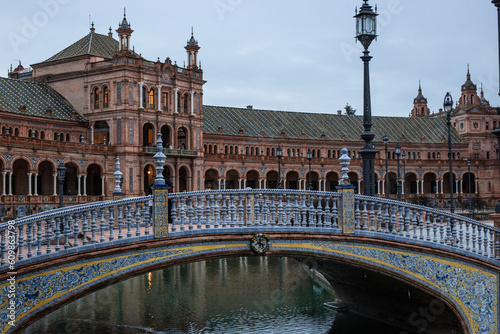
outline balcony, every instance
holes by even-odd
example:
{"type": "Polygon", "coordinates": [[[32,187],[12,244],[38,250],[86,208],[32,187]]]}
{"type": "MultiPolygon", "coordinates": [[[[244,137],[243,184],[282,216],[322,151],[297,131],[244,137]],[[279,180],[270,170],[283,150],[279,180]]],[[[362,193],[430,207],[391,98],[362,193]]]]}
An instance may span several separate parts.
{"type": "MultiPolygon", "coordinates": [[[[174,149],[164,148],[163,153],[168,156],[174,156],[193,157],[197,157],[197,151],[195,150],[178,149],[174,149]]],[[[150,147],[143,147],[143,153],[149,154],[153,154],[153,155],[157,153],[157,151],[156,147],[152,146],[150,147]]]]}

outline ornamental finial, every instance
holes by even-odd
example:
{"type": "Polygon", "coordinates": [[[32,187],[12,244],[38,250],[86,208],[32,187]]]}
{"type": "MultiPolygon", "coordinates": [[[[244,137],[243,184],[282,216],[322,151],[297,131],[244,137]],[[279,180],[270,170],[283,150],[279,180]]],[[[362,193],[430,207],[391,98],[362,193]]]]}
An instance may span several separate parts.
{"type": "Polygon", "coordinates": [[[157,144],[156,142],[157,152],[153,157],[156,165],[156,170],[157,172],[156,177],[154,181],[154,185],[165,185],[165,180],[163,177],[163,166],[166,160],[166,156],[163,152],[163,143],[161,137],[162,136],[161,132],[158,132],[157,137],[157,144]]]}
{"type": "Polygon", "coordinates": [[[343,148],[341,152],[342,154],[340,158],[339,157],[339,162],[342,168],[341,169],[341,176],[340,185],[345,185],[349,184],[349,178],[348,174],[349,170],[348,166],[350,165],[351,159],[347,154],[348,152],[346,148],[343,148]]]}

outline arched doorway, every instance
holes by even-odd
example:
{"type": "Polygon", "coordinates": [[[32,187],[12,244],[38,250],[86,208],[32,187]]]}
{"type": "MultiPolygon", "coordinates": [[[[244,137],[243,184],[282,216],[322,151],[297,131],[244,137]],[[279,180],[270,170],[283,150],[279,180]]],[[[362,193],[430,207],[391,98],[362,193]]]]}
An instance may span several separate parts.
{"type": "Polygon", "coordinates": [[[336,186],[338,186],[339,182],[339,175],[335,172],[329,172],[326,176],[326,191],[336,191],[336,186]]]}
{"type": "Polygon", "coordinates": [[[146,123],[143,127],[143,145],[144,147],[155,146],[156,142],[154,134],[154,126],[150,123],[146,123]]]}
{"type": "Polygon", "coordinates": [[[218,184],[219,175],[217,170],[213,169],[210,169],[205,172],[204,184],[205,182],[205,190],[215,190],[219,189],[218,184]]]}
{"type": "Polygon", "coordinates": [[[92,196],[100,196],[103,194],[102,183],[102,179],[101,168],[96,164],[92,164],[87,168],[87,172],[86,185],[87,195],[92,196]]]}
{"type": "Polygon", "coordinates": [[[389,182],[389,194],[392,195],[396,195],[397,193],[397,174],[393,172],[389,172],[388,176],[389,182]]]}
{"type": "Polygon", "coordinates": [[[234,170],[229,170],[226,175],[226,189],[240,189],[239,182],[239,175],[238,171],[233,169],[234,170]]]}
{"type": "Polygon", "coordinates": [[[266,176],[267,189],[277,189],[278,187],[278,172],[276,171],[269,171],[266,176]]]}
{"type": "Polygon", "coordinates": [[[178,149],[189,149],[187,131],[184,127],[182,127],[178,129],[177,136],[177,141],[178,149]]]}
{"type": "Polygon", "coordinates": [[[164,125],[161,127],[161,131],[162,137],[163,147],[168,148],[169,148],[172,146],[171,133],[170,128],[168,125],[164,125]]]}
{"type": "Polygon", "coordinates": [[[407,173],[406,180],[406,184],[405,186],[407,194],[415,194],[419,193],[419,191],[417,181],[417,175],[414,173],[407,173]]]}
{"type": "Polygon", "coordinates": [[[437,179],[436,174],[432,173],[426,173],[424,176],[424,194],[437,194],[438,190],[438,186],[436,181],[437,179]]]}
{"type": "Polygon", "coordinates": [[[53,164],[49,161],[42,161],[38,166],[37,189],[37,193],[40,195],[53,195],[54,189],[54,175],[53,177],[54,172],[54,168],[53,164]]]}
{"type": "Polygon", "coordinates": [[[13,166],[12,187],[13,191],[13,195],[27,195],[29,190],[28,180],[29,164],[25,159],[19,159],[14,162],[13,166]]]}
{"type": "Polygon", "coordinates": [[[189,191],[190,186],[188,181],[190,174],[188,168],[184,166],[183,166],[179,168],[179,175],[178,180],[179,188],[179,192],[184,192],[189,191]]]}
{"type": "Polygon", "coordinates": [[[286,179],[285,183],[286,189],[299,189],[299,185],[298,182],[299,178],[299,174],[297,172],[293,171],[286,173],[286,179]]]}
{"type": "Polygon", "coordinates": [[[247,173],[246,182],[246,187],[254,189],[258,189],[259,187],[258,181],[259,179],[259,174],[257,171],[253,170],[252,170],[247,173]]]}
{"type": "Polygon", "coordinates": [[[154,182],[155,176],[154,167],[151,165],[146,165],[144,169],[143,176],[143,190],[146,195],[151,195],[152,193],[152,186],[154,182]]]}
{"type": "Polygon", "coordinates": [[[65,164],[65,169],[66,167],[64,180],[63,193],[65,195],[77,195],[78,193],[78,168],[75,164],[70,162],[70,163],[65,164]]]}
{"type": "Polygon", "coordinates": [[[319,176],[317,172],[313,171],[311,173],[311,180],[309,178],[309,171],[306,175],[306,190],[309,190],[311,186],[311,190],[316,190],[316,192],[319,188],[318,189],[318,184],[319,176]],[[311,185],[310,182],[310,180],[311,181],[311,185]]]}

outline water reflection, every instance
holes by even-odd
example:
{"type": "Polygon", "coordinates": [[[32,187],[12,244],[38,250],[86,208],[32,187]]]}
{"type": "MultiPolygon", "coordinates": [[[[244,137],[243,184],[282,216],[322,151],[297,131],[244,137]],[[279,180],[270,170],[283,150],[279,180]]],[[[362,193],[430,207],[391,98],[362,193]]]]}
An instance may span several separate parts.
{"type": "MultiPolygon", "coordinates": [[[[86,296],[50,314],[30,326],[25,333],[123,333],[267,333],[271,334],[284,333],[333,333],[331,328],[336,314],[325,308],[323,304],[334,299],[331,289],[311,277],[311,272],[304,265],[289,258],[257,257],[242,257],[204,261],[167,268],[129,279],[86,296]]],[[[350,332],[335,331],[335,333],[352,333],[350,332]]]]}

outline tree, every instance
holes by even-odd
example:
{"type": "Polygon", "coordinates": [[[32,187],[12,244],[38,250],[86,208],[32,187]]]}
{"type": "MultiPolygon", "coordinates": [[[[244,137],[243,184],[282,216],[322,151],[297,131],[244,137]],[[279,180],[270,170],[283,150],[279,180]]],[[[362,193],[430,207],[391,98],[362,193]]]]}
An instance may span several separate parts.
{"type": "Polygon", "coordinates": [[[356,111],[357,110],[351,107],[353,106],[351,106],[347,103],[345,107],[344,108],[346,112],[346,114],[351,116],[355,115],[356,111]]]}

